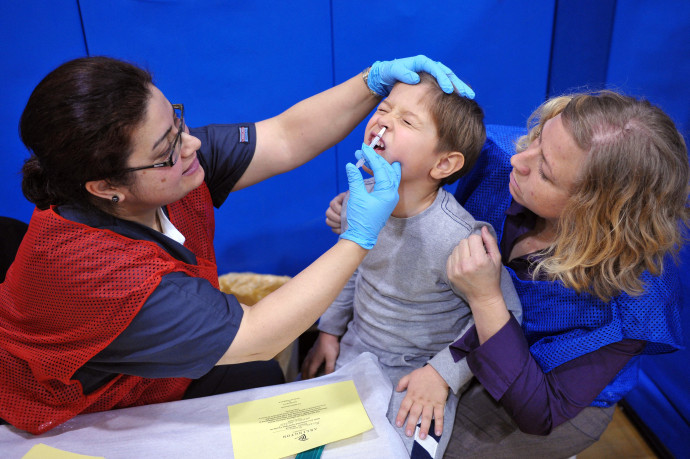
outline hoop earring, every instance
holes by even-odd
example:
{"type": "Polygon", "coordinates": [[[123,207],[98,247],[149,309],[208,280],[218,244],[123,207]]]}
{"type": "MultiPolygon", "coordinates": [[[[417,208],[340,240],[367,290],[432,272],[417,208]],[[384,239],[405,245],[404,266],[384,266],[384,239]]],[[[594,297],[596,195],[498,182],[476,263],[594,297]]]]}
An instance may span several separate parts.
{"type": "Polygon", "coordinates": [[[119,202],[119,198],[116,194],[115,196],[112,196],[112,201],[113,203],[117,203],[119,202]]]}

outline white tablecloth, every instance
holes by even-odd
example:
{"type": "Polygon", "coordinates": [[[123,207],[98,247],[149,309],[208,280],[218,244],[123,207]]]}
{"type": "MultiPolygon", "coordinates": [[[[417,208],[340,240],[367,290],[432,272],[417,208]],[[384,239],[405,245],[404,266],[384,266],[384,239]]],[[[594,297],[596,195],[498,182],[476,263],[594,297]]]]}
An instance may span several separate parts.
{"type": "Polygon", "coordinates": [[[40,443],[70,452],[113,459],[120,458],[204,458],[233,458],[231,436],[227,408],[231,404],[272,396],[325,384],[352,379],[374,428],[360,435],[327,445],[322,454],[323,459],[340,458],[409,458],[401,440],[386,418],[386,413],[392,390],[391,383],[381,370],[374,355],[365,353],[336,372],[316,379],[201,398],[80,415],[44,434],[35,436],[9,426],[0,426],[0,457],[5,458],[20,458],[30,450],[33,445],[40,443]]]}

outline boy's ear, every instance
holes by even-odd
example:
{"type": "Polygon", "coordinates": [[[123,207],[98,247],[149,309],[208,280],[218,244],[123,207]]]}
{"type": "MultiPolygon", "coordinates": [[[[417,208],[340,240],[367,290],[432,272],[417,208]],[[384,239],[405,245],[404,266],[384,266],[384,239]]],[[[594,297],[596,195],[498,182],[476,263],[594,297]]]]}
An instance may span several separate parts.
{"type": "Polygon", "coordinates": [[[85,183],[85,189],[91,194],[97,197],[106,199],[111,200],[113,196],[117,195],[120,200],[120,193],[118,193],[116,188],[111,185],[105,180],[95,180],[93,181],[89,181],[85,183]]]}
{"type": "Polygon", "coordinates": [[[431,168],[430,175],[436,180],[441,180],[453,174],[461,169],[464,165],[464,155],[460,152],[455,151],[444,153],[440,156],[432,169],[431,168]]]}

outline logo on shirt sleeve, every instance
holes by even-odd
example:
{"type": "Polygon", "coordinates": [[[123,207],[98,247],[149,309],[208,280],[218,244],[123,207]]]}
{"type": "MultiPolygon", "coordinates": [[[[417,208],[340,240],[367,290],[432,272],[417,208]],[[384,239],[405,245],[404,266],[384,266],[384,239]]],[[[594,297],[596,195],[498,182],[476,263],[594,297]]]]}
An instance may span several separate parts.
{"type": "Polygon", "coordinates": [[[239,127],[239,143],[249,143],[249,128],[247,127],[239,127]]]}

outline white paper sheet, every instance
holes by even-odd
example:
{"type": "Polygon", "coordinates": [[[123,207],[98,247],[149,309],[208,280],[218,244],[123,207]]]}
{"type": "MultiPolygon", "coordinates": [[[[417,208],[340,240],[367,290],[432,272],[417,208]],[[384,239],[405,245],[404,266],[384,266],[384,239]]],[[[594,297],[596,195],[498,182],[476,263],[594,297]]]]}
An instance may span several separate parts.
{"type": "Polygon", "coordinates": [[[232,404],[271,396],[324,384],[352,379],[374,428],[355,437],[327,445],[323,452],[322,459],[346,459],[370,457],[397,459],[409,457],[401,440],[385,416],[393,388],[389,380],[381,371],[375,356],[366,352],[334,373],[314,379],[202,398],[81,415],[42,435],[35,436],[9,426],[0,426],[0,450],[3,458],[19,459],[36,444],[41,443],[70,452],[95,456],[103,456],[107,459],[156,458],[233,458],[227,407],[232,404]]]}

